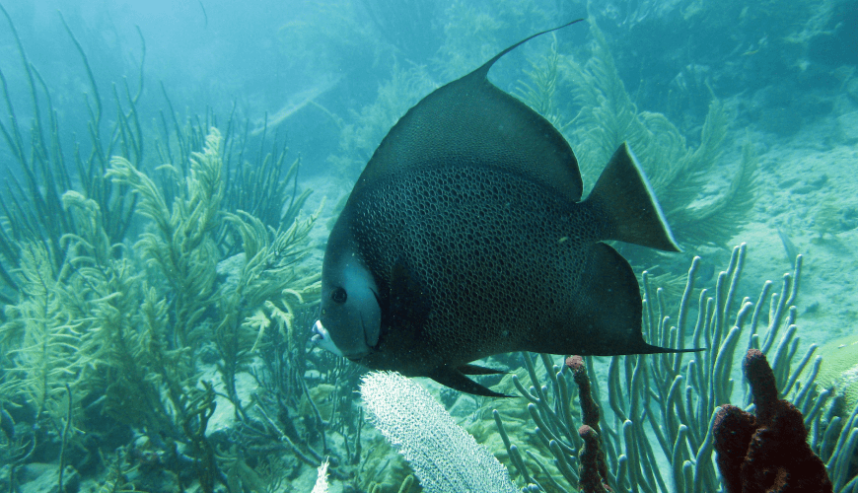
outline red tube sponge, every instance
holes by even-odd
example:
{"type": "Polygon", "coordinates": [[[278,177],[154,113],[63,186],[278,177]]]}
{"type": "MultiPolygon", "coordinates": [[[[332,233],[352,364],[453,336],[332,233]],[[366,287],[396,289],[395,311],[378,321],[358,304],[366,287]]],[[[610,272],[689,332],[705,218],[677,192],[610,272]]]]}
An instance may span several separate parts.
{"type": "Polygon", "coordinates": [[[802,413],[786,400],[779,400],[774,374],[763,353],[756,349],[750,349],[746,355],[743,366],[753,394],[756,411],[756,416],[729,405],[723,405],[716,415],[713,426],[714,447],[718,455],[716,461],[723,478],[725,488],[728,493],[788,493],[792,492],[813,493],[832,492],[833,488],[823,463],[812,451],[806,440],[807,434],[802,413]]]}

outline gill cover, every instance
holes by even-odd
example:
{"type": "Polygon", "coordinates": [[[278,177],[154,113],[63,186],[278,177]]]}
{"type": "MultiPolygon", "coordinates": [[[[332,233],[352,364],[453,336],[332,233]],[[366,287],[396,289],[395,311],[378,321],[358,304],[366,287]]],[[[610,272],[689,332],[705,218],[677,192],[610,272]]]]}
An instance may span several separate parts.
{"type": "Polygon", "coordinates": [[[370,353],[372,348],[378,343],[381,325],[381,311],[377,298],[378,289],[372,275],[366,267],[359,262],[357,257],[349,252],[336,258],[333,262],[326,261],[323,267],[321,326],[316,332],[322,336],[323,343],[328,336],[332,344],[348,359],[358,359],[370,353]]]}

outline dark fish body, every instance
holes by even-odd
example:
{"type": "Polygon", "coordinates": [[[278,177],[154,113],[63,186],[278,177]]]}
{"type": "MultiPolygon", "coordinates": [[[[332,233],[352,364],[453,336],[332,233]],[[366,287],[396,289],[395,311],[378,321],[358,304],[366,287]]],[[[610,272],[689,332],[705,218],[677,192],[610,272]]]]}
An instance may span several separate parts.
{"type": "Polygon", "coordinates": [[[569,336],[565,322],[584,298],[587,287],[584,283],[569,284],[570,279],[585,279],[588,245],[600,239],[598,212],[581,204],[570,203],[515,174],[484,167],[464,167],[443,164],[391,180],[356,198],[350,224],[351,233],[360,240],[359,254],[371,266],[382,293],[391,290],[396,272],[404,272],[420,291],[391,292],[402,303],[414,303],[414,298],[425,297],[430,310],[418,331],[410,331],[408,341],[399,330],[382,333],[376,353],[361,362],[371,367],[396,369],[406,374],[420,375],[445,363],[455,367],[486,356],[516,350],[546,352],[546,336],[569,336]],[[403,361],[393,361],[391,354],[405,355],[403,361]],[[521,329],[532,326],[536,332],[521,329]]]}
{"type": "Polygon", "coordinates": [[[637,281],[627,261],[601,240],[616,239],[667,250],[678,250],[639,166],[625,144],[617,150],[587,200],[581,201],[582,185],[576,159],[565,140],[545,119],[489,82],[485,76],[493,63],[516,44],[468,75],[437,90],[413,107],[390,131],[363,172],[329,238],[323,268],[322,315],[315,327],[326,347],[370,368],[395,370],[409,376],[427,376],[456,389],[483,395],[499,395],[463,376],[494,372],[469,363],[489,355],[521,350],[559,354],[608,355],[672,351],[644,343],[641,333],[641,301],[637,281]]]}

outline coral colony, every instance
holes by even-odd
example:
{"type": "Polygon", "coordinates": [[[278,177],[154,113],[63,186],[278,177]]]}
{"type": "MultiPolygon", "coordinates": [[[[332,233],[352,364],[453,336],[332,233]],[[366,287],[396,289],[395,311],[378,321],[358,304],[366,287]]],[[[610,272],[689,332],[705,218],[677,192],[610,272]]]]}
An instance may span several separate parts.
{"type": "Polygon", "coordinates": [[[743,363],[745,374],[750,384],[755,408],[755,415],[735,406],[722,405],[713,422],[714,447],[717,454],[717,462],[725,489],[729,493],[764,491],[820,493],[833,491],[825,465],[813,451],[807,441],[808,434],[802,413],[790,402],[778,398],[778,391],[774,374],[762,352],[757,349],[749,349],[743,363]]]}

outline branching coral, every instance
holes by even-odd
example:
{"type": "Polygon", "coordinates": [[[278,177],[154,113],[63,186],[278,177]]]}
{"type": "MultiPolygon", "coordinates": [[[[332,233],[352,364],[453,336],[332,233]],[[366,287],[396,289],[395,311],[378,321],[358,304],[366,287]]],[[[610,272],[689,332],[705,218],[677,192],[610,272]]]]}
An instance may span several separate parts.
{"type": "MultiPolygon", "coordinates": [[[[289,351],[278,364],[292,368],[291,390],[298,397],[285,403],[296,408],[300,397],[310,392],[303,379],[306,335],[297,329],[319,295],[318,273],[302,263],[309,253],[308,235],[319,213],[294,219],[287,228],[273,229],[249,213],[223,211],[224,182],[218,131],[212,130],[203,153],[194,153],[185,180],[172,199],[147,175],[122,158],[115,158],[109,176],[140,196],[138,212],[151,222],[134,247],[112,243],[103,225],[99,203],[74,190],[64,194],[62,201],[77,233],[64,235],[59,242],[67,251],[61,270],[55,271],[44,246],[37,242],[21,250],[22,301],[6,309],[9,320],[0,327],[1,344],[14,349],[2,355],[4,371],[0,376],[4,407],[25,405],[35,410],[36,418],[59,428],[66,411],[61,408],[66,389],[80,428],[101,436],[128,437],[132,427],[159,443],[163,451],[153,462],[172,470],[195,462],[202,490],[212,491],[216,482],[225,482],[217,453],[207,434],[207,424],[213,413],[215,390],[209,382],[201,382],[200,352],[213,338],[217,352],[215,364],[222,376],[223,388],[241,420],[252,421],[243,411],[236,387],[236,374],[251,371],[251,364],[274,338],[289,341],[289,351]],[[236,268],[218,279],[216,231],[225,226],[232,228],[243,253],[237,257],[236,268]],[[97,424],[92,416],[104,416],[97,424]]],[[[68,447],[97,458],[98,441],[82,442],[82,435],[71,433],[68,447]]],[[[30,443],[50,443],[52,437],[40,435],[30,443]]],[[[180,474],[174,480],[187,484],[193,478],[180,474]]],[[[325,422],[315,425],[324,434],[325,422]]]]}
{"type": "Polygon", "coordinates": [[[0,326],[0,340],[7,349],[2,359],[7,374],[0,385],[0,394],[3,400],[18,406],[24,405],[31,406],[37,420],[44,418],[45,413],[60,412],[62,396],[65,392],[65,385],[76,381],[87,362],[80,352],[83,334],[81,321],[73,317],[64,303],[64,286],[56,281],[48,251],[42,244],[22,244],[21,253],[20,276],[23,297],[19,303],[6,307],[7,322],[0,326]]]}
{"type": "MultiPolygon", "coordinates": [[[[221,141],[220,133],[214,128],[203,153],[193,153],[190,171],[183,188],[170,206],[153,180],[137,169],[126,158],[113,157],[107,176],[117,182],[128,186],[140,196],[138,212],[154,222],[154,229],[143,234],[137,246],[151,262],[156,265],[169,283],[176,297],[172,307],[175,327],[176,347],[189,346],[190,332],[198,325],[213,296],[217,257],[216,248],[211,233],[217,224],[220,203],[224,193],[224,185],[221,176],[222,166],[220,149],[221,141]]],[[[167,165],[166,169],[180,176],[175,168],[167,165]]]]}
{"type": "Polygon", "coordinates": [[[225,218],[240,231],[244,250],[238,259],[241,265],[234,279],[228,279],[217,292],[218,310],[225,315],[214,330],[216,345],[223,360],[217,365],[227,386],[227,392],[238,413],[244,413],[235,388],[235,377],[238,372],[246,370],[274,320],[280,336],[292,345],[289,350],[294,362],[303,356],[303,344],[297,344],[294,325],[295,309],[291,307],[295,302],[302,304],[319,291],[320,274],[307,272],[298,267],[309,250],[307,238],[321,208],[313,216],[294,222],[288,230],[282,231],[267,230],[260,220],[246,213],[228,214],[225,218]]]}

